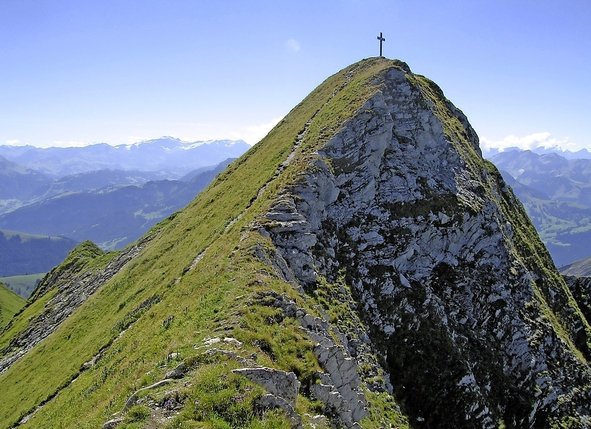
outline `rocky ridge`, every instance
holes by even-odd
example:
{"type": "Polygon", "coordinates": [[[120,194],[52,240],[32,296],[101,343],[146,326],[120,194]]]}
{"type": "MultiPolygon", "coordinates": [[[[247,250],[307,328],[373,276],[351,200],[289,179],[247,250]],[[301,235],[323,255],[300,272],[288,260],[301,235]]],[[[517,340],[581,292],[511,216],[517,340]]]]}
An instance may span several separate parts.
{"type": "Polygon", "coordinates": [[[280,274],[308,292],[314,292],[321,276],[334,283],[341,279],[352,288],[360,316],[371,330],[371,338],[380,350],[397,396],[402,400],[417,427],[474,427],[493,428],[502,423],[510,427],[541,427],[572,418],[584,425],[590,425],[591,373],[585,359],[589,358],[589,325],[534,234],[522,208],[493,167],[482,161],[477,138],[464,115],[446,100],[434,84],[402,67],[393,67],[379,77],[382,89],[325,145],[319,148],[315,162],[278,196],[260,227],[278,249],[274,266],[283,268],[280,274]],[[522,234],[536,243],[528,249],[522,234]],[[515,232],[524,221],[529,230],[515,232]]]}
{"type": "Polygon", "coordinates": [[[494,167],[481,159],[476,136],[464,115],[447,100],[439,88],[398,61],[375,58],[356,63],[326,80],[289,114],[265,139],[227,169],[192,204],[160,226],[149,242],[45,338],[0,375],[4,393],[0,406],[0,427],[280,427],[349,428],[585,427],[589,425],[589,327],[581,295],[559,276],[521,207],[494,167]]]}

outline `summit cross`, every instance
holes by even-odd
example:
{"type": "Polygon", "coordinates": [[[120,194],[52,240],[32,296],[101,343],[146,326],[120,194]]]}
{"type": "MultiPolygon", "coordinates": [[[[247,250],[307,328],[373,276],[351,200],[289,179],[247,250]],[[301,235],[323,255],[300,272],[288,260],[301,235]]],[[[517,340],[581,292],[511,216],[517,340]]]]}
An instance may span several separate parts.
{"type": "Polygon", "coordinates": [[[380,53],[379,56],[382,57],[382,41],[383,43],[386,39],[382,36],[382,32],[380,32],[379,37],[378,35],[377,40],[379,40],[380,53]]]}

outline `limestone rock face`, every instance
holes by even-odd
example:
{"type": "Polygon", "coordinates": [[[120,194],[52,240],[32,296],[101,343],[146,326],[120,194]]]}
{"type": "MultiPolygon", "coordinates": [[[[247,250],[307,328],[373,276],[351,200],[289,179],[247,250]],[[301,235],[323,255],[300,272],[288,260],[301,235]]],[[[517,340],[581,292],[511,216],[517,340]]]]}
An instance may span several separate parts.
{"type": "Polygon", "coordinates": [[[381,88],[350,121],[319,150],[315,159],[294,183],[281,192],[259,226],[262,233],[270,237],[278,251],[269,263],[286,279],[311,294],[322,278],[329,282],[343,281],[351,288],[359,316],[370,333],[371,343],[379,352],[396,396],[401,400],[416,427],[542,427],[573,420],[580,428],[591,424],[591,372],[589,366],[589,325],[539,240],[521,206],[494,167],[482,160],[476,135],[463,114],[448,101],[433,83],[401,67],[394,67],[379,76],[381,88]]]}

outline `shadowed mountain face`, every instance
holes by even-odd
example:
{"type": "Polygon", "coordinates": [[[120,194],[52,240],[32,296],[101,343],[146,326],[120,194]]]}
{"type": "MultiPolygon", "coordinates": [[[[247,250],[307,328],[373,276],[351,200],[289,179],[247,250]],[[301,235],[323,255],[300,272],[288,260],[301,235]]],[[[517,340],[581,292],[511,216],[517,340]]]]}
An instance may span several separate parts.
{"type": "Polygon", "coordinates": [[[325,81],[283,119],[268,136],[228,168],[186,208],[152,229],[146,236],[123,252],[107,254],[85,242],[41,282],[31,303],[0,336],[1,427],[114,427],[133,423],[149,427],[229,427],[462,428],[585,427],[591,424],[591,329],[581,287],[570,289],[556,269],[523,209],[494,166],[481,158],[476,134],[464,116],[431,80],[412,73],[405,63],[376,57],[353,64],[325,81]]]}

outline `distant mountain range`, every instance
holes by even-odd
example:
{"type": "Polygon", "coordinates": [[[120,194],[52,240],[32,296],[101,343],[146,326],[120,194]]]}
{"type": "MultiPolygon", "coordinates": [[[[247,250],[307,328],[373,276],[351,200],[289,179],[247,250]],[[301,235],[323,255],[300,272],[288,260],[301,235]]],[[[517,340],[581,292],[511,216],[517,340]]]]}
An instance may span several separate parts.
{"type": "Polygon", "coordinates": [[[591,277],[591,257],[576,261],[573,263],[563,267],[560,270],[562,274],[570,276],[581,277],[591,277]]]}
{"type": "Polygon", "coordinates": [[[0,200],[26,200],[42,194],[46,191],[49,185],[50,179],[47,175],[15,163],[10,161],[0,155],[0,200]]]}
{"type": "Polygon", "coordinates": [[[591,159],[591,151],[584,149],[573,151],[563,149],[559,147],[539,147],[529,150],[521,149],[517,147],[512,147],[501,150],[494,148],[482,149],[483,156],[489,159],[495,156],[503,153],[520,152],[531,152],[539,155],[556,154],[566,159],[591,159]]]}
{"type": "Polygon", "coordinates": [[[57,177],[100,170],[131,170],[167,173],[169,178],[178,178],[189,172],[205,166],[216,165],[225,159],[238,157],[250,147],[247,143],[241,140],[220,140],[189,142],[170,137],[163,137],[158,139],[148,140],[129,145],[112,146],[107,144],[98,144],[82,147],[52,148],[39,148],[31,146],[0,146],[0,155],[10,161],[31,170],[57,177]]]}
{"type": "Polygon", "coordinates": [[[186,176],[188,180],[167,180],[149,181],[144,184],[65,193],[30,204],[0,216],[0,228],[22,231],[39,234],[58,235],[66,236],[78,241],[91,240],[105,249],[120,248],[138,238],[156,223],[184,206],[190,201],[220,172],[228,165],[231,160],[226,160],[214,168],[206,169],[186,176]]]}
{"type": "Polygon", "coordinates": [[[529,215],[552,256],[557,266],[563,266],[591,255],[591,159],[568,159],[556,153],[539,154],[531,151],[511,150],[495,154],[490,159],[499,169],[524,205],[529,215]]]}
{"type": "Polygon", "coordinates": [[[0,230],[0,277],[46,272],[62,261],[71,249],[75,247],[77,242],[68,238],[57,236],[52,236],[34,235],[4,230],[0,230]]]}
{"type": "Polygon", "coordinates": [[[0,234],[0,277],[45,272],[60,262],[77,241],[92,240],[106,249],[120,248],[139,237],[153,225],[188,203],[234,158],[243,154],[250,146],[243,141],[220,140],[214,141],[186,142],[169,136],[128,145],[112,146],[100,144],[83,147],[57,148],[38,148],[30,146],[0,146],[0,228],[20,232],[0,234]]]}

